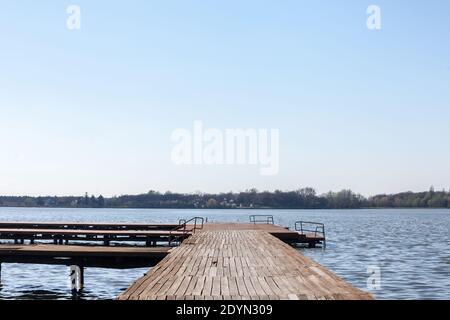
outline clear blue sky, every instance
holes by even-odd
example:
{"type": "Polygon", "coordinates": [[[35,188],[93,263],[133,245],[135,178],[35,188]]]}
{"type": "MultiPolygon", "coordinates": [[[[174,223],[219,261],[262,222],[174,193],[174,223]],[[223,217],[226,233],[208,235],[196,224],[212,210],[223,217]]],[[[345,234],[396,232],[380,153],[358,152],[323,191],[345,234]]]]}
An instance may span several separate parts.
{"type": "Polygon", "coordinates": [[[450,1],[348,0],[293,1],[233,0],[222,1],[186,0],[158,1],[99,1],[76,0],[2,1],[0,5],[0,195],[60,195],[89,193],[109,195],[146,192],[151,189],[162,191],[237,191],[252,187],[263,190],[290,189],[311,185],[320,192],[350,188],[365,195],[399,191],[450,188],[450,1]],[[170,160],[172,130],[191,127],[194,120],[202,120],[208,128],[280,128],[280,173],[274,176],[260,176],[258,166],[175,166],[170,160]],[[382,30],[370,32],[366,27],[366,8],[372,4],[380,5],[382,12],[382,30]],[[68,31],[66,27],[66,7],[74,3],[81,7],[81,31],[68,31]]]}

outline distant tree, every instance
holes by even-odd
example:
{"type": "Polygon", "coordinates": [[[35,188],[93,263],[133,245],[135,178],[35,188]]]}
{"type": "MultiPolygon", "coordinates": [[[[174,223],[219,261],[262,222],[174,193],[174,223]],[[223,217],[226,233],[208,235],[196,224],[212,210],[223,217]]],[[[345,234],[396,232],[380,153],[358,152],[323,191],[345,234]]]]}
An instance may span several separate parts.
{"type": "Polygon", "coordinates": [[[435,208],[444,208],[448,206],[448,202],[447,198],[443,193],[439,193],[439,194],[432,195],[434,196],[427,202],[428,207],[435,208]]]}
{"type": "Polygon", "coordinates": [[[24,206],[28,207],[32,207],[36,206],[36,202],[33,198],[27,197],[26,197],[24,201],[24,206]]]}
{"type": "Polygon", "coordinates": [[[215,199],[211,198],[207,201],[207,207],[210,208],[216,208],[218,204],[218,203],[215,199]]]}
{"type": "Polygon", "coordinates": [[[330,192],[327,194],[328,206],[330,208],[343,209],[360,208],[362,204],[363,200],[362,196],[354,193],[350,190],[343,190],[336,193],[330,192]]]}
{"type": "Polygon", "coordinates": [[[383,194],[374,196],[367,199],[349,190],[342,190],[338,192],[330,192],[324,195],[317,195],[313,188],[304,188],[294,191],[287,191],[277,190],[272,192],[268,191],[259,192],[255,189],[250,189],[243,192],[235,193],[231,192],[218,194],[207,194],[203,193],[185,194],[167,192],[163,194],[153,191],[144,194],[116,196],[106,199],[101,194],[98,198],[86,194],[80,197],[0,197],[0,206],[7,206],[30,207],[34,206],[45,207],[89,207],[100,208],[104,207],[125,208],[236,208],[240,207],[271,208],[306,209],[317,208],[342,209],[353,209],[365,207],[372,207],[376,208],[385,207],[393,207],[450,208],[450,193],[445,190],[436,192],[433,187],[427,191],[418,193],[408,192],[387,195],[383,194]]]}
{"type": "Polygon", "coordinates": [[[83,203],[85,207],[89,206],[89,197],[87,192],[86,191],[84,198],[84,203],[83,203]]]}
{"type": "Polygon", "coordinates": [[[97,200],[98,207],[99,207],[103,208],[105,205],[105,200],[103,196],[101,195],[100,195],[97,200]]]}
{"type": "Polygon", "coordinates": [[[43,198],[39,196],[36,201],[37,206],[41,207],[45,205],[45,202],[43,198]]]}
{"type": "Polygon", "coordinates": [[[92,194],[89,200],[89,207],[96,207],[98,206],[96,197],[93,195],[92,194]]]}

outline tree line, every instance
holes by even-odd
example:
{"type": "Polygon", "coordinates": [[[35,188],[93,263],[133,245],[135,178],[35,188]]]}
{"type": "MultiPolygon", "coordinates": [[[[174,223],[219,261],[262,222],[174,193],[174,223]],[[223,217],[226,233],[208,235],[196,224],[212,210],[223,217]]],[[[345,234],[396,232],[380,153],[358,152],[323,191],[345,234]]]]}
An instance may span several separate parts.
{"type": "Polygon", "coordinates": [[[318,195],[314,188],[304,188],[293,191],[282,191],[278,190],[273,192],[252,189],[236,193],[231,192],[218,194],[198,193],[179,193],[150,191],[144,194],[134,195],[124,195],[108,198],[86,194],[82,196],[70,196],[62,197],[52,196],[24,197],[0,196],[0,207],[44,207],[67,208],[189,208],[225,208],[229,209],[246,208],[308,209],[349,209],[372,208],[450,208],[450,191],[436,191],[432,188],[425,192],[407,192],[395,194],[385,194],[373,196],[367,198],[350,190],[345,190],[318,195]]]}

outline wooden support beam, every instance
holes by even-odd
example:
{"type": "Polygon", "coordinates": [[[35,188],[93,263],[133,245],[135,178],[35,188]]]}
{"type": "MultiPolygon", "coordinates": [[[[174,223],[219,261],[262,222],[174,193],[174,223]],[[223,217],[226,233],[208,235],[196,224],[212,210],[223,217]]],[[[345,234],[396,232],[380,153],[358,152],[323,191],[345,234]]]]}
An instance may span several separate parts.
{"type": "Polygon", "coordinates": [[[80,270],[79,277],[79,290],[83,290],[84,288],[84,282],[85,284],[84,277],[84,268],[83,266],[79,266],[79,272],[80,270]]]}

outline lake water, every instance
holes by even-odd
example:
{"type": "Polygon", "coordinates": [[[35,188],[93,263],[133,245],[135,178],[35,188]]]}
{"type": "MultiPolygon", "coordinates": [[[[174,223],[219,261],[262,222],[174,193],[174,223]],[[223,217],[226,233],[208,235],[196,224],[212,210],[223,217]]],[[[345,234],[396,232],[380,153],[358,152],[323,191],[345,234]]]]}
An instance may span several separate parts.
{"type": "MultiPolygon", "coordinates": [[[[247,222],[250,214],[269,214],[274,216],[276,224],[292,227],[297,220],[322,222],[326,224],[327,240],[327,249],[300,249],[303,253],[329,269],[356,287],[372,292],[377,299],[450,299],[450,210],[401,209],[359,210],[172,210],[68,209],[46,209],[0,208],[0,221],[33,221],[116,222],[178,222],[179,219],[199,216],[208,217],[209,222],[218,221],[247,222]],[[369,275],[368,270],[380,270],[381,289],[368,290],[367,284],[369,275]]],[[[71,299],[68,267],[62,266],[2,264],[2,283],[0,289],[0,299],[71,299]]],[[[81,299],[114,299],[117,295],[145,272],[149,268],[118,270],[87,268],[85,274],[85,288],[81,299]]]]}

